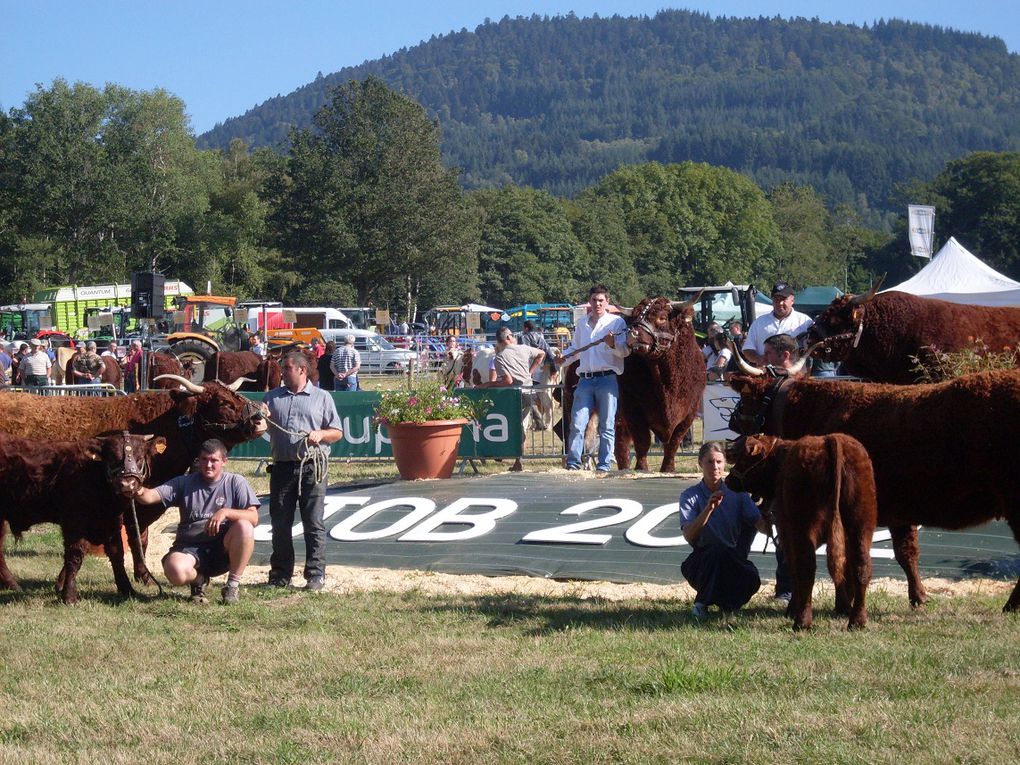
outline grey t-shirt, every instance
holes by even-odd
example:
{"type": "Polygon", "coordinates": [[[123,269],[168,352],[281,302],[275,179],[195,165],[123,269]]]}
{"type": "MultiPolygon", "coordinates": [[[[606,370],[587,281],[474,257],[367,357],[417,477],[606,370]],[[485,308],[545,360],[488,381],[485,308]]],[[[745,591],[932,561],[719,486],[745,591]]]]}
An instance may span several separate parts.
{"type": "Polygon", "coordinates": [[[531,365],[538,356],[542,353],[539,349],[524,345],[512,344],[505,347],[495,355],[495,367],[497,378],[501,378],[508,373],[512,379],[514,384],[524,387],[530,387],[532,383],[532,376],[530,370],[531,365]]]}
{"type": "Polygon", "coordinates": [[[159,494],[165,507],[176,506],[180,507],[181,521],[177,530],[175,545],[206,543],[213,539],[206,531],[206,524],[215,512],[222,508],[244,509],[252,506],[259,507],[260,501],[247,481],[240,475],[224,472],[216,482],[208,483],[200,473],[192,473],[174,478],[155,489],[159,494]]]}

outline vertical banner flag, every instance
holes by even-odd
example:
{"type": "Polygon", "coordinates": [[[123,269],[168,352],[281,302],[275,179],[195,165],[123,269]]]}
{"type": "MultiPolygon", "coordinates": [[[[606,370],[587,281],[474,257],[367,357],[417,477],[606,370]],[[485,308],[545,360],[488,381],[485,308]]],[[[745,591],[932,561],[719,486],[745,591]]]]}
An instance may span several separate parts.
{"type": "Polygon", "coordinates": [[[908,205],[908,220],[909,240],[913,256],[931,259],[933,251],[933,243],[935,208],[932,206],[908,205]]]}

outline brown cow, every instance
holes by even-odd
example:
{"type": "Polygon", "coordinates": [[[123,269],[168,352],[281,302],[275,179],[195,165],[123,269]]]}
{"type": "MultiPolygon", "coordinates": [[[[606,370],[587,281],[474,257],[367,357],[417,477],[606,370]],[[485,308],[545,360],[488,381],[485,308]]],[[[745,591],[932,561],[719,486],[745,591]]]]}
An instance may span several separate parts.
{"type": "MultiPolygon", "coordinates": [[[[730,429],[748,435],[761,432],[789,439],[840,432],[853,436],[865,446],[873,464],[878,495],[878,524],[890,527],[896,559],[907,574],[910,603],[919,605],[927,599],[917,566],[918,549],[915,523],[957,530],[1004,517],[1020,543],[1020,474],[1015,463],[1017,434],[1020,430],[1020,370],[983,372],[932,385],[903,386],[814,379],[769,378],[759,371],[759,375],[735,374],[730,383],[741,399],[730,420],[730,429]]],[[[1003,609],[1010,612],[1020,607],[1020,579],[1003,609]]]]}
{"type": "Polygon", "coordinates": [[[245,391],[267,391],[281,386],[282,376],[279,362],[273,358],[263,358],[253,351],[217,351],[205,363],[206,381],[216,380],[229,385],[242,378],[246,379],[239,389],[245,391]]]}
{"type": "Polygon", "coordinates": [[[663,443],[663,457],[660,472],[674,472],[675,455],[698,412],[706,382],[704,357],[696,341],[692,322],[694,306],[700,294],[683,303],[660,297],[644,299],[631,310],[627,343],[631,353],[625,360],[624,372],[619,381],[620,398],[618,411],[615,450],[618,468],[625,469],[629,464],[629,446],[633,441],[637,470],[648,470],[647,455],[651,445],[651,432],[663,443]]]}
{"type": "MultiPolygon", "coordinates": [[[[628,318],[628,345],[631,351],[625,360],[624,372],[618,379],[620,395],[616,421],[615,457],[619,469],[627,469],[630,463],[630,445],[634,446],[637,470],[648,470],[647,458],[653,433],[663,444],[663,457],[660,472],[674,472],[675,454],[697,414],[706,381],[703,356],[697,344],[692,326],[693,308],[700,295],[684,303],[661,297],[644,299],[632,309],[619,309],[628,318]]],[[[565,374],[562,400],[564,420],[553,429],[562,437],[568,430],[576,374],[569,366],[565,374]]]]}
{"type": "Polygon", "coordinates": [[[990,349],[998,351],[1005,347],[1015,348],[1020,337],[1020,308],[965,305],[893,291],[875,295],[873,291],[863,296],[845,295],[837,299],[817,317],[808,334],[808,343],[823,343],[814,353],[816,357],[829,361],[841,361],[845,372],[873,381],[901,384],[915,383],[918,379],[911,356],[925,359],[933,346],[942,351],[958,351],[973,347],[976,340],[982,340],[990,349]]]}
{"type": "MultiPolygon", "coordinates": [[[[267,358],[275,361],[277,365],[281,365],[283,357],[292,352],[297,351],[301,352],[306,358],[308,362],[308,379],[314,385],[319,386],[318,356],[310,348],[301,343],[287,343],[289,344],[274,347],[269,349],[267,358]]],[[[278,382],[274,385],[270,385],[270,389],[278,387],[280,383],[278,382]]]]}
{"type": "MultiPolygon", "coordinates": [[[[27,439],[0,433],[0,530],[7,522],[18,539],[24,531],[39,523],[54,523],[60,526],[64,543],[64,567],[57,584],[63,601],[69,605],[78,601],[76,578],[87,544],[103,545],[110,560],[118,590],[126,598],[134,593],[125,570],[122,537],[122,516],[129,498],[149,473],[152,457],[165,451],[165,439],[159,437],[124,434],[73,441],[42,441],[36,438],[27,439]]],[[[16,591],[20,588],[8,568],[0,544],[0,584],[16,591]]]]}
{"type": "Polygon", "coordinates": [[[870,547],[877,520],[876,490],[871,460],[859,441],[843,434],[808,436],[795,441],[782,440],[772,436],[749,436],[739,439],[727,448],[726,457],[733,467],[726,479],[727,486],[735,491],[747,491],[755,498],[771,501],[794,583],[789,612],[794,616],[794,629],[809,629],[812,623],[812,593],[816,569],[815,552],[823,542],[827,543],[828,568],[836,590],[836,611],[849,614],[848,629],[863,628],[867,621],[865,595],[871,576],[870,547]]]}
{"type": "MultiPolygon", "coordinates": [[[[218,438],[229,448],[262,435],[268,427],[257,405],[217,381],[198,385],[178,376],[173,381],[180,389],[171,391],[155,391],[115,397],[82,398],[37,396],[25,393],[0,393],[0,427],[11,433],[32,433],[34,438],[55,440],[87,438],[105,432],[127,430],[135,434],[164,436],[167,450],[154,466],[148,485],[153,486],[186,472],[197,455],[200,444],[208,438],[218,438]]],[[[135,533],[129,533],[136,579],[148,583],[153,582],[144,562],[144,550],[138,548],[135,533]]],[[[138,507],[139,525],[143,531],[166,510],[162,505],[138,507]]],[[[0,524],[0,550],[5,532],[0,524]]]]}
{"type": "Polygon", "coordinates": [[[140,389],[145,388],[159,390],[177,390],[180,384],[173,377],[181,377],[190,378],[179,359],[172,354],[161,352],[152,352],[147,355],[145,374],[140,389]]]}

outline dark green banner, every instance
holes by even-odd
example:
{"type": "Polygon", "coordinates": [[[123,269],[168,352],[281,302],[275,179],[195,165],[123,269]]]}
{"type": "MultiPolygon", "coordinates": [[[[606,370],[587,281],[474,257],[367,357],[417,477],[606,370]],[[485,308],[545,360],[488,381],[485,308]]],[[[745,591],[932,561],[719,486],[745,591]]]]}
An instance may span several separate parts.
{"type": "MultiPolygon", "coordinates": [[[[464,458],[505,458],[521,456],[523,440],[521,409],[521,390],[514,387],[479,390],[465,390],[464,394],[473,399],[488,398],[494,403],[481,423],[471,423],[464,427],[458,454],[464,458]]],[[[332,446],[331,458],[341,459],[359,457],[389,458],[393,454],[385,427],[374,424],[374,409],[381,396],[378,392],[332,392],[341,419],[343,438],[332,446]]],[[[232,458],[267,458],[271,455],[268,437],[235,446],[231,451],[232,458]]],[[[243,393],[249,399],[260,401],[264,393],[243,393]]]]}

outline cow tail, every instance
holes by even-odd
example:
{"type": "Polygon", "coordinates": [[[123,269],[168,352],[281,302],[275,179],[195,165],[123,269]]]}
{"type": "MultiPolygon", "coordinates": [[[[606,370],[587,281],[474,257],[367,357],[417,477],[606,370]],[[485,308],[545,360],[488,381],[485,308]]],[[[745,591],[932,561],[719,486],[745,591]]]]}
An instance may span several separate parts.
{"type": "Polygon", "coordinates": [[[834,474],[833,479],[831,500],[832,504],[832,516],[830,534],[830,554],[841,569],[845,566],[845,529],[841,511],[842,495],[844,489],[843,482],[843,459],[842,440],[838,437],[829,436],[826,440],[830,463],[834,474]]]}

